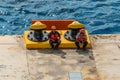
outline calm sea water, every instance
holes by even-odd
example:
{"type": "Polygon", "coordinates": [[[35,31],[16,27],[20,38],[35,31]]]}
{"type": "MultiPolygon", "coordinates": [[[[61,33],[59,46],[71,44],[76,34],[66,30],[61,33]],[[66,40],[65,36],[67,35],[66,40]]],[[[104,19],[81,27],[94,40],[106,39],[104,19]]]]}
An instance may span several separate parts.
{"type": "Polygon", "coordinates": [[[0,0],[0,34],[23,34],[24,30],[28,30],[32,19],[74,19],[79,21],[84,24],[86,28],[89,32],[91,34],[97,34],[120,33],[120,0],[0,0]]]}

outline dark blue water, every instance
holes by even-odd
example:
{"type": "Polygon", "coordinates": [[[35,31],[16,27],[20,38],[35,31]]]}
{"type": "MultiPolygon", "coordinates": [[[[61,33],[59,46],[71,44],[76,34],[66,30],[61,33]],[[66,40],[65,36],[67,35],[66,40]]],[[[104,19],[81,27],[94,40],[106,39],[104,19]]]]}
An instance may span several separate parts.
{"type": "Polygon", "coordinates": [[[77,20],[81,22],[85,25],[86,29],[88,29],[89,33],[94,34],[103,34],[116,33],[120,33],[120,24],[119,26],[120,20],[120,0],[0,0],[0,34],[23,34],[24,30],[30,29],[29,28],[32,19],[73,19],[77,20]]]}

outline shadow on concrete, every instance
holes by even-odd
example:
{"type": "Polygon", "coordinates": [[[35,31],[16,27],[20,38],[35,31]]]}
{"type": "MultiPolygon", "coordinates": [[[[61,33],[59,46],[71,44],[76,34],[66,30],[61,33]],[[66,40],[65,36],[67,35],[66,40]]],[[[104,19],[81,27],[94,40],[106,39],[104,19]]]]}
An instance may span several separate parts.
{"type": "MultiPolygon", "coordinates": [[[[67,54],[66,51],[65,53],[63,49],[56,50],[50,49],[30,49],[28,50],[27,51],[27,52],[34,56],[37,56],[36,53],[40,54],[38,53],[43,54],[51,54],[55,55],[60,56],[60,57],[65,59],[67,54]]],[[[90,56],[88,57],[92,60],[94,60],[93,53],[92,49],[88,49],[85,51],[81,49],[80,50],[76,50],[76,54],[77,52],[79,55],[90,56]]]]}
{"type": "Polygon", "coordinates": [[[49,54],[53,54],[61,57],[62,58],[67,58],[65,56],[66,54],[63,50],[59,49],[57,50],[49,49],[41,49],[37,50],[39,52],[37,53],[49,54]]]}
{"type": "Polygon", "coordinates": [[[76,51],[79,55],[83,54],[81,55],[89,56],[90,59],[94,60],[93,52],[92,49],[85,49],[87,50],[79,49],[81,50],[76,50],[76,51]]]}

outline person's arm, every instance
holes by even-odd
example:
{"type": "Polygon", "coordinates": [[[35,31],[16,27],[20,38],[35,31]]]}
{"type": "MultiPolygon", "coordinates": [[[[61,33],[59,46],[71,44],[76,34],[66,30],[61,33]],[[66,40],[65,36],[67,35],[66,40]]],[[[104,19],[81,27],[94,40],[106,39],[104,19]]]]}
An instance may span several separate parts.
{"type": "Polygon", "coordinates": [[[57,32],[58,36],[58,39],[62,38],[61,37],[59,32],[57,32]]]}
{"type": "Polygon", "coordinates": [[[82,42],[88,41],[87,40],[87,36],[84,34],[81,40],[82,40],[82,42]]]}
{"type": "Polygon", "coordinates": [[[54,41],[55,40],[51,38],[52,32],[50,32],[48,36],[50,40],[54,41]]]}
{"type": "Polygon", "coordinates": [[[85,40],[87,40],[87,35],[85,33],[85,40]]]}

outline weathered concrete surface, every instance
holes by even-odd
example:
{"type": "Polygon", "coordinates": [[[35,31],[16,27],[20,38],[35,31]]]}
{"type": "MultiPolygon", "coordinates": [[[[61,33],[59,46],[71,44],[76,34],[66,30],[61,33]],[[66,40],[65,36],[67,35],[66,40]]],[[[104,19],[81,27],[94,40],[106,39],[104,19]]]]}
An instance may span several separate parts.
{"type": "Polygon", "coordinates": [[[0,80],[69,80],[68,73],[69,72],[82,72],[83,78],[83,80],[120,80],[120,35],[92,35],[91,38],[93,49],[94,50],[88,50],[87,52],[81,51],[83,50],[77,51],[74,49],[63,49],[58,51],[54,51],[49,49],[31,50],[26,50],[23,39],[21,36],[0,36],[0,80]],[[93,53],[95,59],[95,63],[89,56],[93,53]],[[97,67],[97,72],[96,70],[97,67]],[[98,76],[97,74],[98,72],[98,76]]]}
{"type": "Polygon", "coordinates": [[[25,46],[24,45],[24,41],[22,36],[0,36],[0,74],[0,80],[69,80],[68,72],[82,72],[83,78],[85,80],[98,80],[97,77],[96,69],[94,64],[94,60],[90,59],[89,56],[92,52],[93,51],[89,50],[86,52],[81,51],[83,50],[77,51],[74,49],[70,49],[55,51],[49,49],[33,50],[26,50],[25,46]]]}
{"type": "Polygon", "coordinates": [[[64,49],[60,50],[54,51],[50,49],[42,49],[40,50],[27,50],[28,59],[30,75],[32,79],[33,80],[69,80],[68,73],[71,72],[82,72],[83,78],[83,80],[98,80],[98,79],[95,66],[94,64],[94,60],[91,60],[88,55],[92,53],[90,49],[88,52],[84,52],[81,50],[76,52],[76,50],[74,49],[68,49],[62,50],[64,49]]]}
{"type": "Polygon", "coordinates": [[[93,47],[93,53],[95,60],[97,70],[100,80],[120,80],[120,35],[114,34],[115,35],[111,34],[113,35],[108,34],[110,35],[95,35],[91,36],[91,39],[93,47]]]}
{"type": "Polygon", "coordinates": [[[17,36],[0,36],[0,80],[29,80],[28,69],[27,65],[26,52],[22,46],[20,45],[23,45],[21,41],[23,41],[21,37],[19,36],[15,37],[17,36]]]}

